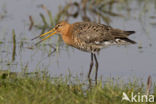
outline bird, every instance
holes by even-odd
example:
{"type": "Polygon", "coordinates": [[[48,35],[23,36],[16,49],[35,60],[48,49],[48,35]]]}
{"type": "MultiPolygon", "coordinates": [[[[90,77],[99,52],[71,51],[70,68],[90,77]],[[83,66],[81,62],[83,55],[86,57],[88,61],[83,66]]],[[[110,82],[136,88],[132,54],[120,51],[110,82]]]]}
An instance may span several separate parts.
{"type": "Polygon", "coordinates": [[[39,38],[41,38],[41,40],[40,41],[36,43],[36,45],[45,40],[49,38],[55,34],[59,34],[61,35],[64,42],[65,43],[68,45],[78,49],[82,51],[90,53],[91,55],[90,68],[89,66],[88,78],[90,82],[90,75],[92,71],[92,68],[94,64],[94,60],[95,62],[95,71],[96,69],[95,76],[95,82],[97,85],[98,67],[98,61],[96,55],[100,50],[109,46],[116,45],[123,45],[136,44],[136,42],[128,38],[128,36],[135,33],[135,31],[127,31],[116,28],[103,24],[92,22],[76,22],[72,24],[71,24],[66,21],[60,21],[55,27],[49,31],[34,38],[32,40],[39,38]]]}

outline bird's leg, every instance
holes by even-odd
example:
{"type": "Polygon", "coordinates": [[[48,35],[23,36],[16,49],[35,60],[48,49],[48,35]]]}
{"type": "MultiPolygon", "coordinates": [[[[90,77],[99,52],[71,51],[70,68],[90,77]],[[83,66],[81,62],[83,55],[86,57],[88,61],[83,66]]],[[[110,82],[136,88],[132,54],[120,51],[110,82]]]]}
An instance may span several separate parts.
{"type": "Polygon", "coordinates": [[[94,55],[94,58],[96,63],[96,67],[95,65],[96,68],[95,79],[97,85],[97,81],[98,71],[98,61],[96,57],[96,54],[92,54],[94,55]]]}
{"type": "Polygon", "coordinates": [[[89,83],[90,85],[91,83],[90,76],[94,62],[93,61],[93,53],[91,53],[91,61],[89,71],[88,75],[89,83]]]}
{"type": "Polygon", "coordinates": [[[92,69],[94,63],[93,62],[93,53],[91,53],[91,61],[89,70],[88,77],[90,80],[90,76],[92,69]]]}

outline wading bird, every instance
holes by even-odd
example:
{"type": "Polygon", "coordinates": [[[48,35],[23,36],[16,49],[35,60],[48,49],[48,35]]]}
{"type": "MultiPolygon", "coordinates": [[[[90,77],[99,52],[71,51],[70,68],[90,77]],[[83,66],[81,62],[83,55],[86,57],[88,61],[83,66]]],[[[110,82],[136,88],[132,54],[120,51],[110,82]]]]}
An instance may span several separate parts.
{"type": "Polygon", "coordinates": [[[136,42],[132,40],[128,39],[128,36],[136,32],[134,31],[125,31],[118,29],[110,27],[112,26],[107,26],[107,25],[90,22],[78,22],[71,24],[67,23],[69,22],[61,21],[63,22],[58,23],[52,30],[34,38],[34,39],[44,37],[46,38],[41,39],[37,44],[44,40],[48,39],[50,37],[55,34],[61,34],[63,41],[68,45],[74,47],[83,51],[91,53],[91,61],[88,76],[88,77],[90,81],[90,76],[94,62],[95,59],[95,70],[96,68],[95,79],[97,85],[98,66],[98,61],[96,57],[96,52],[98,52],[103,48],[112,45],[120,45],[135,44],[136,42]],[[50,33],[52,34],[48,35],[46,35],[50,33]]]}

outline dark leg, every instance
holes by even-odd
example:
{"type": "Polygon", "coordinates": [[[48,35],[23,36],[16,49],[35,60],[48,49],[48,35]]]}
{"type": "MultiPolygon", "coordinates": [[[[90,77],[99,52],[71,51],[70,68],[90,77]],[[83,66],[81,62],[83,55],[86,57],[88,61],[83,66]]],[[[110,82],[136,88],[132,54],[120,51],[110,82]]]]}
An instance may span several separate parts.
{"type": "Polygon", "coordinates": [[[90,67],[88,75],[88,79],[90,79],[90,76],[92,69],[94,63],[93,62],[93,53],[91,53],[91,60],[90,67]]]}
{"type": "Polygon", "coordinates": [[[95,63],[96,61],[96,65],[95,68],[96,66],[96,70],[95,79],[97,85],[97,81],[98,71],[98,62],[96,56],[96,54],[92,54],[94,55],[95,63]]]}

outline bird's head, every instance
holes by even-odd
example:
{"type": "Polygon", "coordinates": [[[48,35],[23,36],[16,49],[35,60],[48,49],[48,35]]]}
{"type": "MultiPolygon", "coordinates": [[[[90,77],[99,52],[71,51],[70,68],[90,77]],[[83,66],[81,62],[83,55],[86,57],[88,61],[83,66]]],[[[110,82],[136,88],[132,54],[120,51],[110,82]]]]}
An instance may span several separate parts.
{"type": "Polygon", "coordinates": [[[42,40],[37,43],[37,44],[49,38],[55,34],[59,34],[63,35],[67,33],[70,26],[71,25],[67,22],[65,21],[61,21],[63,22],[60,22],[51,30],[43,34],[41,34],[41,35],[34,38],[33,39],[33,40],[37,38],[41,38],[44,37],[46,38],[44,38],[42,40]],[[49,34],[49,35],[48,36],[48,34],[49,34]],[[46,36],[47,37],[45,37],[45,36],[46,36]]]}
{"type": "Polygon", "coordinates": [[[55,26],[54,30],[55,28],[56,32],[60,34],[64,34],[68,29],[70,24],[68,22],[64,21],[63,21],[59,23],[55,26]]]}

